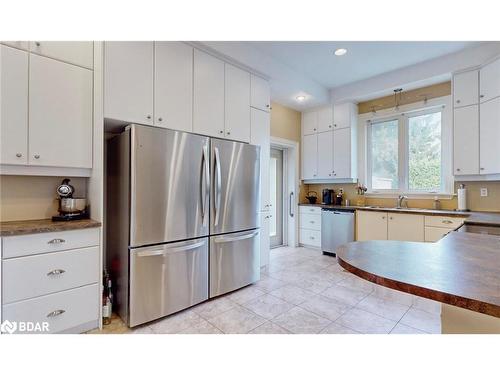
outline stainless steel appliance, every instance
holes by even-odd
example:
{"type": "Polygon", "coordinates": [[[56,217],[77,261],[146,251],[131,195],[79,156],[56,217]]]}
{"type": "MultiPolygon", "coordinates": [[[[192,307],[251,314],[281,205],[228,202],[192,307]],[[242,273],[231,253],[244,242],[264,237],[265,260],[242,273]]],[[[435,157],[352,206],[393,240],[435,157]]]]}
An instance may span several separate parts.
{"type": "Polygon", "coordinates": [[[335,252],[338,247],[346,243],[354,241],[354,218],[355,214],[354,210],[344,209],[346,210],[322,208],[321,225],[321,246],[324,254],[335,255],[335,252]]]}
{"type": "Polygon", "coordinates": [[[58,207],[59,214],[52,217],[52,221],[62,221],[77,220],[81,219],[88,218],[87,202],[86,198],[74,198],[73,195],[76,189],[69,183],[71,179],[63,179],[62,183],[57,187],[57,193],[59,197],[59,209],[58,207]]]}
{"type": "Polygon", "coordinates": [[[107,266],[118,288],[115,294],[119,314],[130,327],[171,314],[201,302],[211,297],[237,289],[258,280],[260,259],[258,220],[259,198],[259,147],[176,131],[138,125],[129,125],[124,132],[107,141],[107,201],[106,222],[107,266]]]}

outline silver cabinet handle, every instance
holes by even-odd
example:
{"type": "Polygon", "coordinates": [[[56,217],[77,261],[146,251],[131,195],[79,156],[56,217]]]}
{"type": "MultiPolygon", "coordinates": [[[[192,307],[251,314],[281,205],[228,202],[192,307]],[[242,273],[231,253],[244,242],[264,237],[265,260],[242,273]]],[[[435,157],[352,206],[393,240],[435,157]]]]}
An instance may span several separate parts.
{"type": "Polygon", "coordinates": [[[39,154],[35,154],[34,157],[35,159],[39,159],[40,157],[40,155],[39,154]]]}
{"type": "Polygon", "coordinates": [[[266,108],[270,108],[270,105],[268,104],[266,104],[266,108]]]}
{"type": "Polygon", "coordinates": [[[456,100],[456,103],[460,103],[461,101],[460,100],[456,100]]]}
{"type": "Polygon", "coordinates": [[[311,237],[310,235],[310,239],[313,240],[316,238],[312,236],[311,237]]]}
{"type": "Polygon", "coordinates": [[[387,217],[383,216],[382,215],[382,219],[385,219],[387,217]]]}
{"type": "Polygon", "coordinates": [[[482,167],[481,166],[480,170],[484,170],[486,168],[482,167]]]}
{"type": "Polygon", "coordinates": [[[462,169],[458,168],[457,167],[456,171],[460,171],[462,169]]]}
{"type": "Polygon", "coordinates": [[[62,309],[58,309],[53,311],[46,315],[48,316],[45,317],[49,318],[53,318],[58,316],[61,315],[66,312],[66,311],[62,309]]]}
{"type": "Polygon", "coordinates": [[[21,156],[22,158],[22,153],[16,153],[16,157],[20,158],[21,156]]]}
{"type": "Polygon", "coordinates": [[[151,119],[151,115],[147,115],[146,117],[147,119],[151,119]]]}
{"type": "Polygon", "coordinates": [[[230,131],[227,131],[226,134],[229,135],[231,134],[230,131]]]}
{"type": "Polygon", "coordinates": [[[222,134],[225,132],[222,130],[220,130],[219,133],[222,134]]]}
{"type": "Polygon", "coordinates": [[[454,222],[450,220],[442,220],[442,223],[447,224],[451,224],[454,222]]]}
{"type": "Polygon", "coordinates": [[[53,276],[62,274],[66,272],[65,270],[61,269],[55,269],[47,273],[47,276],[53,276]]]}
{"type": "Polygon", "coordinates": [[[205,241],[195,243],[191,244],[182,246],[169,246],[171,247],[162,246],[154,247],[149,250],[140,251],[136,252],[138,257],[161,256],[165,256],[169,254],[179,252],[191,250],[198,248],[205,245],[205,241]]]}
{"type": "Polygon", "coordinates": [[[56,239],[53,239],[47,242],[49,244],[58,244],[66,242],[64,239],[58,238],[54,238],[56,239]]]}
{"type": "Polygon", "coordinates": [[[38,48],[41,44],[40,42],[36,41],[35,44],[38,48]]]}
{"type": "Polygon", "coordinates": [[[214,226],[218,226],[220,206],[221,196],[221,171],[219,151],[218,147],[214,147],[215,163],[215,211],[214,226]]]}
{"type": "Polygon", "coordinates": [[[310,221],[311,225],[312,224],[316,223],[314,221],[310,221]]]}
{"type": "Polygon", "coordinates": [[[484,96],[486,95],[482,94],[481,93],[480,98],[484,98],[484,96]]]}
{"type": "Polygon", "coordinates": [[[247,239],[255,237],[258,233],[258,231],[254,231],[256,232],[252,232],[252,233],[234,237],[225,237],[215,238],[214,241],[216,243],[222,243],[233,242],[247,239]]]}
{"type": "Polygon", "coordinates": [[[162,117],[159,117],[158,120],[160,122],[162,122],[163,121],[162,117]]]}
{"type": "Polygon", "coordinates": [[[293,192],[290,192],[289,199],[289,213],[290,217],[293,217],[294,215],[292,209],[292,205],[294,194],[293,192]]]}

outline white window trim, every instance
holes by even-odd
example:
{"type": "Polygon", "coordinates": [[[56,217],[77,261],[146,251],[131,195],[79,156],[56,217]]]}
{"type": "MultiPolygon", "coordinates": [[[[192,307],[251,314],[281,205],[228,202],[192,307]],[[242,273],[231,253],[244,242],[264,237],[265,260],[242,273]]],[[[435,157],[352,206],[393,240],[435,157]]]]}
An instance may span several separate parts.
{"type": "Polygon", "coordinates": [[[392,109],[380,111],[375,114],[368,114],[360,115],[360,124],[366,124],[365,129],[364,151],[365,160],[363,161],[365,173],[365,178],[367,189],[366,197],[394,198],[402,194],[410,196],[411,198],[428,199],[432,199],[436,196],[442,199],[452,199],[454,195],[454,178],[452,172],[452,118],[450,102],[450,96],[430,100],[425,106],[421,103],[408,105],[400,108],[399,111],[392,109]],[[441,121],[441,145],[442,191],[429,191],[407,190],[405,184],[407,179],[405,175],[408,169],[408,153],[406,121],[401,121],[403,116],[412,115],[412,116],[435,112],[441,107],[442,118],[441,121]],[[399,186],[404,188],[398,189],[373,190],[371,187],[371,154],[370,139],[371,124],[398,119],[399,126],[398,132],[403,131],[403,134],[397,134],[400,141],[403,138],[403,143],[399,141],[398,153],[400,159],[399,166],[399,186]]]}

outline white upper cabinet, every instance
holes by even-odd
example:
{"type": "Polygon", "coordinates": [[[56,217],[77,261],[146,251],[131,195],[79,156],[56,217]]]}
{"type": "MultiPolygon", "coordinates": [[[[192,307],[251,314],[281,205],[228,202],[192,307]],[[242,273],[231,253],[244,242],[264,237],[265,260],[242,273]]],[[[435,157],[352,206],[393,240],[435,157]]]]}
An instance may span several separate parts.
{"type": "Polygon", "coordinates": [[[304,180],[311,179],[316,179],[318,174],[317,167],[318,169],[318,135],[316,134],[302,136],[302,148],[301,152],[302,158],[302,177],[304,180]]]}
{"type": "Polygon", "coordinates": [[[252,74],[251,77],[251,106],[258,109],[266,111],[270,111],[270,89],[268,81],[260,77],[256,76],[252,74]]]}
{"type": "Polygon", "coordinates": [[[500,154],[499,150],[500,140],[500,97],[496,98],[480,104],[480,154],[479,158],[480,162],[480,174],[496,174],[500,173],[500,154]]]}
{"type": "Polygon", "coordinates": [[[29,49],[29,42],[27,41],[2,41],[1,43],[15,48],[22,49],[28,51],[29,49]]]}
{"type": "Polygon", "coordinates": [[[181,42],[155,42],[155,61],[154,110],[155,114],[153,123],[157,126],[177,130],[191,132],[193,128],[193,121],[192,117],[193,107],[193,47],[181,42]]]}
{"type": "Polygon", "coordinates": [[[104,59],[104,117],[106,118],[141,124],[153,125],[153,42],[138,41],[140,42],[105,42],[104,59]]]}
{"type": "Polygon", "coordinates": [[[302,127],[303,135],[306,135],[313,134],[317,133],[318,127],[318,112],[316,111],[312,111],[310,112],[306,112],[302,113],[302,127]]]}
{"type": "Polygon", "coordinates": [[[319,132],[323,132],[328,131],[333,129],[333,110],[332,106],[329,106],[318,110],[317,119],[317,131],[319,132]]]}
{"type": "Polygon", "coordinates": [[[93,41],[70,41],[66,42],[58,41],[36,41],[34,42],[30,42],[30,51],[37,54],[59,60],[91,69],[93,69],[93,41]]]}
{"type": "Polygon", "coordinates": [[[28,66],[29,54],[24,51],[4,46],[0,46],[0,157],[0,164],[12,164],[23,165],[27,164],[28,150],[27,139],[28,141],[28,66]]]}
{"type": "Polygon", "coordinates": [[[194,49],[194,69],[193,132],[206,135],[223,138],[225,134],[224,129],[224,104],[225,100],[224,93],[224,84],[225,66],[224,62],[202,51],[194,49]]]}
{"type": "Polygon", "coordinates": [[[454,175],[471,175],[479,173],[479,105],[472,105],[466,107],[454,108],[454,124],[453,141],[454,145],[453,149],[454,155],[454,175]]]}
{"type": "Polygon", "coordinates": [[[333,167],[332,176],[335,178],[354,178],[352,168],[352,164],[353,159],[351,151],[352,147],[352,144],[356,142],[356,140],[351,140],[351,128],[341,128],[343,129],[333,130],[333,167]]]}
{"type": "Polygon", "coordinates": [[[260,146],[260,176],[261,202],[260,207],[261,211],[268,211],[270,206],[269,161],[270,163],[270,113],[252,108],[251,109],[251,139],[249,143],[260,146]]]}
{"type": "Polygon", "coordinates": [[[334,146],[333,131],[329,131],[317,135],[317,178],[323,179],[332,178],[333,176],[333,154],[334,146]]]}
{"type": "Polygon", "coordinates": [[[333,123],[334,129],[347,128],[352,126],[350,125],[356,121],[355,119],[357,115],[357,106],[353,103],[344,103],[342,104],[335,104],[333,111],[333,123]]]}
{"type": "Polygon", "coordinates": [[[453,75],[453,92],[454,108],[477,104],[479,99],[479,74],[478,70],[472,70],[453,75]]]}
{"type": "Polygon", "coordinates": [[[491,63],[486,65],[480,69],[480,102],[482,103],[492,99],[500,96],[500,58],[491,63]]]}
{"type": "Polygon", "coordinates": [[[250,73],[226,63],[225,70],[225,137],[229,139],[245,142],[250,142],[250,73]]]}
{"type": "Polygon", "coordinates": [[[92,168],[93,100],[93,74],[90,70],[55,60],[32,54],[30,56],[29,77],[29,163],[33,165],[59,167],[92,168]]]}

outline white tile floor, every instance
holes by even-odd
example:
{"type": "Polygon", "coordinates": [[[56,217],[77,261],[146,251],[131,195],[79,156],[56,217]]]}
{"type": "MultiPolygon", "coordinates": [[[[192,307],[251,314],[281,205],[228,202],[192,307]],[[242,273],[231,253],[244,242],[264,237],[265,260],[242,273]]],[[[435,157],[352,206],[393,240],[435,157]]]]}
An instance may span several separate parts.
{"type": "Polygon", "coordinates": [[[440,333],[440,303],[389,289],[371,283],[343,270],[337,263],[336,258],[323,255],[320,251],[312,249],[282,247],[271,251],[270,264],[262,273],[261,281],[232,293],[201,304],[179,313],[133,330],[134,333],[256,333],[264,334],[279,333],[322,333],[333,334],[380,333],[405,334],[440,333]]]}

